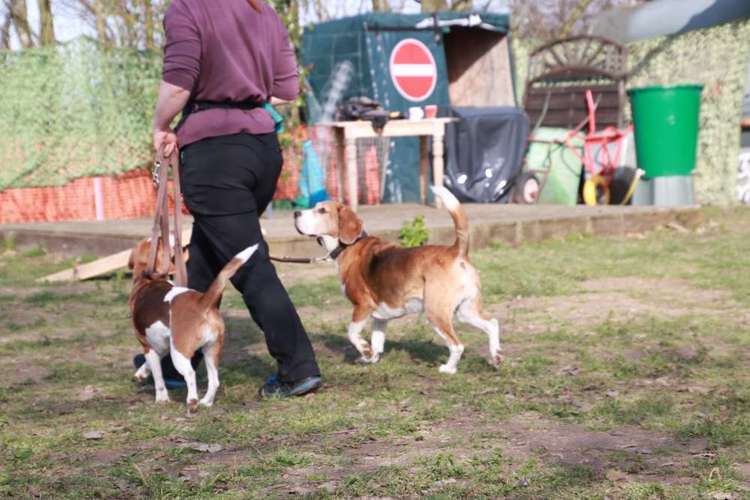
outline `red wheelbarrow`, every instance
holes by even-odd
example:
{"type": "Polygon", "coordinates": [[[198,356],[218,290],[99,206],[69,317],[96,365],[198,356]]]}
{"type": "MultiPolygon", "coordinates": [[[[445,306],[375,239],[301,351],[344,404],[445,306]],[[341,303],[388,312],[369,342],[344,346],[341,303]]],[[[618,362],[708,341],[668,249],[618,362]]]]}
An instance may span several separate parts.
{"type": "MultiPolygon", "coordinates": [[[[592,206],[606,204],[627,204],[634,192],[642,171],[633,167],[621,166],[621,159],[624,154],[627,141],[632,139],[632,124],[623,129],[608,127],[602,130],[596,131],[596,110],[599,103],[594,101],[592,92],[588,89],[585,93],[589,115],[573,129],[568,131],[562,140],[541,140],[530,137],[528,142],[535,142],[553,144],[564,147],[580,159],[584,169],[584,181],[581,195],[585,204],[592,206]],[[582,137],[580,133],[588,124],[588,133],[582,137]],[[581,147],[581,136],[584,140],[581,147]]],[[[530,168],[521,174],[515,184],[513,201],[517,203],[535,203],[544,186],[548,169],[530,168]],[[536,175],[544,176],[541,182],[536,175]]]]}

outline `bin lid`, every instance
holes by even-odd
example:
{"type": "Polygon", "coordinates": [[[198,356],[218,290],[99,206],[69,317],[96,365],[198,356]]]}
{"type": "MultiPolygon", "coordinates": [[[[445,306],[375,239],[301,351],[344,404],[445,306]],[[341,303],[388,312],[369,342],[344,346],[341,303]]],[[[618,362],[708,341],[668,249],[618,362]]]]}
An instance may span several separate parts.
{"type": "Polygon", "coordinates": [[[704,84],[679,84],[675,85],[660,86],[658,85],[653,86],[637,87],[628,89],[627,92],[628,94],[649,92],[659,92],[679,90],[693,90],[702,91],[704,84]]]}

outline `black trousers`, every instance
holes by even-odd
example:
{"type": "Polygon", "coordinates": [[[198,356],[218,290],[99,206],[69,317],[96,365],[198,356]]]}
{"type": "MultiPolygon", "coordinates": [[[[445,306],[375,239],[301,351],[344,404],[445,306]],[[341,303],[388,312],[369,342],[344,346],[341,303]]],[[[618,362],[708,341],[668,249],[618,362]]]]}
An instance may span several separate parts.
{"type": "MultiPolygon", "coordinates": [[[[230,280],[240,293],[253,319],[264,333],[268,349],[278,364],[278,379],[283,382],[294,382],[320,373],[310,341],[299,317],[269,258],[268,247],[260,231],[259,217],[271,202],[281,170],[283,160],[276,133],[260,135],[240,134],[210,138],[191,144],[181,150],[181,182],[185,204],[194,216],[193,233],[189,244],[188,287],[200,291],[205,291],[221,269],[236,253],[258,242],[260,247],[251,258],[230,280]]],[[[179,377],[168,356],[162,362],[165,375],[179,377]]],[[[202,358],[198,356],[193,359],[194,365],[202,358]]]]}

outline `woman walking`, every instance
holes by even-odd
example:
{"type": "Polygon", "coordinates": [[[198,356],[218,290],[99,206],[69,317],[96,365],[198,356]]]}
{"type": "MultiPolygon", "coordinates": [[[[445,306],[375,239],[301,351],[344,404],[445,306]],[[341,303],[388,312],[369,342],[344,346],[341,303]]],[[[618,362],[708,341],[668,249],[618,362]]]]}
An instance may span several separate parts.
{"type": "MultiPolygon", "coordinates": [[[[194,217],[193,231],[189,245],[188,286],[199,291],[206,290],[221,268],[239,251],[260,242],[260,248],[231,281],[242,296],[253,319],[263,331],[269,352],[277,360],[278,370],[259,390],[260,397],[302,395],[321,386],[321,377],[310,341],[298,315],[269,258],[267,245],[261,233],[259,218],[272,199],[283,161],[272,117],[262,106],[273,98],[289,101],[297,97],[299,89],[297,65],[287,32],[274,10],[260,0],[173,0],[165,16],[164,25],[166,38],[163,72],[153,123],[153,144],[156,149],[163,148],[167,157],[179,148],[184,201],[194,217]],[[174,132],[169,126],[180,111],[182,117],[174,132]]],[[[163,361],[165,377],[180,378],[167,356],[163,361]]]]}

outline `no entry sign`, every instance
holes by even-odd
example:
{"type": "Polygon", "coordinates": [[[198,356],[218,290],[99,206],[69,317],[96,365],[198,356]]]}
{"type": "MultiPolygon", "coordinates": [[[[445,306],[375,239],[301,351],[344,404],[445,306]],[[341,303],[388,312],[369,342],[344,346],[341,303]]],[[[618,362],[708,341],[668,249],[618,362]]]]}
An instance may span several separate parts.
{"type": "Polygon", "coordinates": [[[437,81],[437,67],[433,55],[424,43],[414,38],[409,38],[401,41],[394,47],[390,59],[390,72],[393,83],[398,92],[406,99],[416,102],[424,100],[431,95],[435,88],[437,81]]]}

